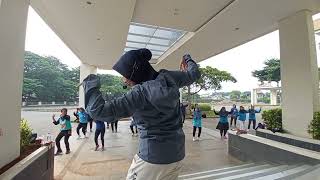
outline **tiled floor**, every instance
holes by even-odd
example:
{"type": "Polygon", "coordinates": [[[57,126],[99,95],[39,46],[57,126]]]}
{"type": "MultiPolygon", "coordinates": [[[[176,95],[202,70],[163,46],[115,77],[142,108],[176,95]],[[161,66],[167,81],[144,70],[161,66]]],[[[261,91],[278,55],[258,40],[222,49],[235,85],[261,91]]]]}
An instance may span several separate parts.
{"type": "MultiPolygon", "coordinates": [[[[91,133],[89,138],[87,139],[76,140],[75,138],[71,138],[72,153],[69,155],[64,155],[56,157],[55,166],[55,175],[56,179],[103,179],[107,180],[116,179],[125,179],[126,174],[134,155],[137,151],[138,137],[132,137],[129,128],[129,122],[119,122],[119,129],[118,133],[111,133],[108,129],[105,137],[106,151],[94,151],[93,133],[91,133]]],[[[186,136],[186,156],[181,174],[202,171],[227,166],[240,164],[241,162],[227,155],[227,142],[222,140],[218,137],[211,136],[204,131],[202,135],[202,140],[198,142],[192,142],[192,131],[190,122],[186,122],[184,129],[186,136]]]]}
{"type": "MultiPolygon", "coordinates": [[[[94,133],[90,133],[88,139],[83,139],[77,140],[75,129],[76,124],[73,124],[73,135],[70,139],[71,154],[55,157],[55,179],[87,179],[97,179],[112,180],[125,179],[127,172],[132,160],[138,149],[138,137],[132,137],[129,127],[129,122],[120,120],[118,133],[111,133],[111,130],[106,130],[105,139],[106,151],[94,151],[94,147],[95,147],[93,139],[94,133]]],[[[191,121],[187,120],[184,126],[184,130],[186,137],[186,156],[183,162],[184,165],[181,174],[185,174],[202,171],[229,166],[241,164],[241,162],[227,154],[227,141],[223,140],[220,140],[219,133],[214,130],[217,120],[207,119],[202,123],[204,127],[201,136],[202,140],[194,142],[192,140],[192,134],[191,121]]],[[[50,131],[54,137],[58,132],[59,127],[52,124],[51,119],[51,113],[46,112],[42,113],[36,112],[23,112],[22,116],[30,120],[31,119],[30,123],[35,131],[38,131],[40,135],[50,131]]],[[[64,144],[62,140],[62,148],[64,151],[64,144]]]]}

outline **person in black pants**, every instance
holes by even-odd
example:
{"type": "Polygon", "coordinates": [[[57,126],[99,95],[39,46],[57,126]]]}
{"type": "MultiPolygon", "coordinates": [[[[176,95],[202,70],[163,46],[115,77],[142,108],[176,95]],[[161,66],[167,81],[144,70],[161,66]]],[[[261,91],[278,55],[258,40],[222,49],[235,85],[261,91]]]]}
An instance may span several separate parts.
{"type": "Polygon", "coordinates": [[[118,121],[117,119],[116,121],[112,122],[111,125],[112,133],[117,133],[118,121]]]}
{"type": "Polygon", "coordinates": [[[88,114],[88,119],[90,130],[90,132],[92,132],[93,120],[88,114]]]}
{"type": "Polygon", "coordinates": [[[86,133],[87,129],[88,119],[89,115],[85,112],[84,108],[79,108],[79,112],[77,113],[79,117],[79,122],[78,126],[76,130],[77,130],[78,138],[79,139],[81,138],[80,134],[79,130],[80,131],[81,128],[85,138],[87,138],[86,133]]]}
{"type": "Polygon", "coordinates": [[[253,129],[256,129],[256,113],[260,113],[261,112],[261,108],[258,110],[257,111],[253,105],[251,105],[248,111],[249,115],[249,120],[248,129],[250,130],[251,123],[253,123],[253,129]]]}
{"type": "Polygon", "coordinates": [[[97,151],[99,147],[98,138],[100,134],[100,136],[102,145],[102,149],[100,150],[104,151],[104,139],[105,129],[105,125],[103,121],[95,121],[96,125],[96,129],[94,139],[96,146],[95,151],[97,151]]]}
{"type": "Polygon", "coordinates": [[[214,108],[214,111],[215,115],[219,115],[219,121],[217,125],[216,129],[220,130],[221,139],[227,139],[226,135],[228,130],[229,130],[228,114],[229,116],[230,112],[226,111],[226,108],[224,107],[222,107],[219,112],[216,112],[214,108]]]}
{"type": "Polygon", "coordinates": [[[132,116],[131,118],[131,122],[130,127],[132,134],[132,136],[138,136],[137,124],[136,123],[133,118],[132,116]],[[135,132],[134,130],[133,126],[134,128],[135,126],[135,132]]]}
{"type": "Polygon", "coordinates": [[[55,119],[55,115],[52,116],[53,124],[57,125],[60,124],[61,128],[61,130],[59,134],[58,135],[55,140],[57,148],[57,153],[56,151],[55,155],[59,155],[62,154],[62,150],[60,145],[60,141],[64,136],[64,141],[66,149],[66,154],[69,154],[70,152],[69,141],[68,143],[69,138],[71,135],[71,126],[70,117],[71,116],[67,115],[67,110],[68,109],[64,108],[61,110],[61,114],[59,119],[57,120],[55,119]]]}
{"type": "Polygon", "coordinates": [[[188,107],[188,105],[184,105],[183,103],[180,103],[180,109],[182,117],[182,122],[183,124],[186,118],[186,107],[188,107]]]}
{"type": "Polygon", "coordinates": [[[237,122],[238,114],[239,113],[237,108],[235,104],[234,104],[230,112],[231,116],[230,125],[231,128],[233,124],[233,120],[234,122],[234,127],[238,127],[236,126],[237,122]]]}

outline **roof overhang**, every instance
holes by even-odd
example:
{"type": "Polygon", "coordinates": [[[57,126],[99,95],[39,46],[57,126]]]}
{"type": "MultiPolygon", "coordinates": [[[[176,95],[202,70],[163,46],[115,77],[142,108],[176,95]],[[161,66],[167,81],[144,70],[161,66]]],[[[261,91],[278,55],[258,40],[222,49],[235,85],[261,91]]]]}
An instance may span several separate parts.
{"type": "Polygon", "coordinates": [[[130,24],[132,22],[181,30],[186,32],[183,36],[159,57],[156,62],[155,68],[177,69],[180,61],[183,54],[190,53],[197,62],[201,61],[247,42],[277,29],[278,27],[278,21],[291,15],[299,11],[307,9],[314,13],[318,13],[320,9],[320,0],[279,0],[275,1],[251,0],[204,0],[200,1],[188,0],[129,0],[70,0],[66,1],[60,0],[31,0],[31,5],[36,11],[64,42],[79,58],[82,62],[96,66],[102,69],[111,69],[112,66],[123,53],[126,45],[127,37],[130,24]]]}

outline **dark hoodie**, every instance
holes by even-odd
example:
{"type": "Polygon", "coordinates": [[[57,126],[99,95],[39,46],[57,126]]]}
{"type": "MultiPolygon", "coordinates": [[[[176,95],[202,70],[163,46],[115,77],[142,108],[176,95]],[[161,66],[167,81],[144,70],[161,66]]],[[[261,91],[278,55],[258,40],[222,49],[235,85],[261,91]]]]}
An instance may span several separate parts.
{"type": "Polygon", "coordinates": [[[122,56],[121,57],[113,67],[113,69],[128,79],[129,79],[137,84],[140,84],[147,81],[155,79],[159,73],[155,71],[151,65],[148,61],[151,60],[152,55],[150,51],[150,50],[144,48],[144,49],[133,50],[129,51],[122,56]]]}
{"type": "MultiPolygon", "coordinates": [[[[124,96],[113,100],[109,102],[105,102],[99,90],[100,86],[99,78],[95,75],[90,75],[85,79],[83,83],[86,101],[86,109],[90,116],[96,119],[110,122],[116,119],[132,116],[137,124],[140,131],[139,151],[138,156],[145,161],[154,164],[168,164],[180,161],[185,157],[185,136],[182,127],[182,122],[180,110],[179,93],[179,88],[190,85],[200,77],[200,72],[196,63],[192,60],[190,56],[186,56],[186,61],[188,65],[187,72],[160,70],[159,73],[155,72],[147,72],[147,78],[143,78],[138,75],[131,80],[142,83],[135,86],[124,96]]],[[[119,61],[123,61],[121,67],[118,62],[114,68],[121,74],[126,77],[131,76],[132,71],[128,71],[123,67],[131,63],[132,59],[125,60],[122,56],[119,61]]],[[[136,53],[129,52],[131,55],[136,53]]]]}

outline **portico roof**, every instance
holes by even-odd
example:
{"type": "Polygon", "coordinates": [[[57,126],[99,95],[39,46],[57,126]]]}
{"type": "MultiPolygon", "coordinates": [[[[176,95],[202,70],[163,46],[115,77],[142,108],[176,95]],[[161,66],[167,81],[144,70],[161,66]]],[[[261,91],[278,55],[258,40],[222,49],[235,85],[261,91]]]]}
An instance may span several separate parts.
{"type": "Polygon", "coordinates": [[[36,11],[64,42],[79,58],[82,62],[96,66],[102,69],[111,69],[112,66],[128,47],[128,33],[131,25],[138,24],[145,26],[167,29],[171,29],[177,32],[183,32],[182,35],[161,51],[161,54],[154,51],[155,67],[159,68],[176,69],[183,54],[190,53],[199,62],[275,30],[278,28],[278,21],[291,15],[301,10],[308,9],[314,14],[320,12],[320,1],[316,0],[279,0],[275,1],[259,0],[203,0],[199,1],[189,0],[107,0],[56,0],[52,1],[46,0],[31,0],[31,5],[36,11]]]}

